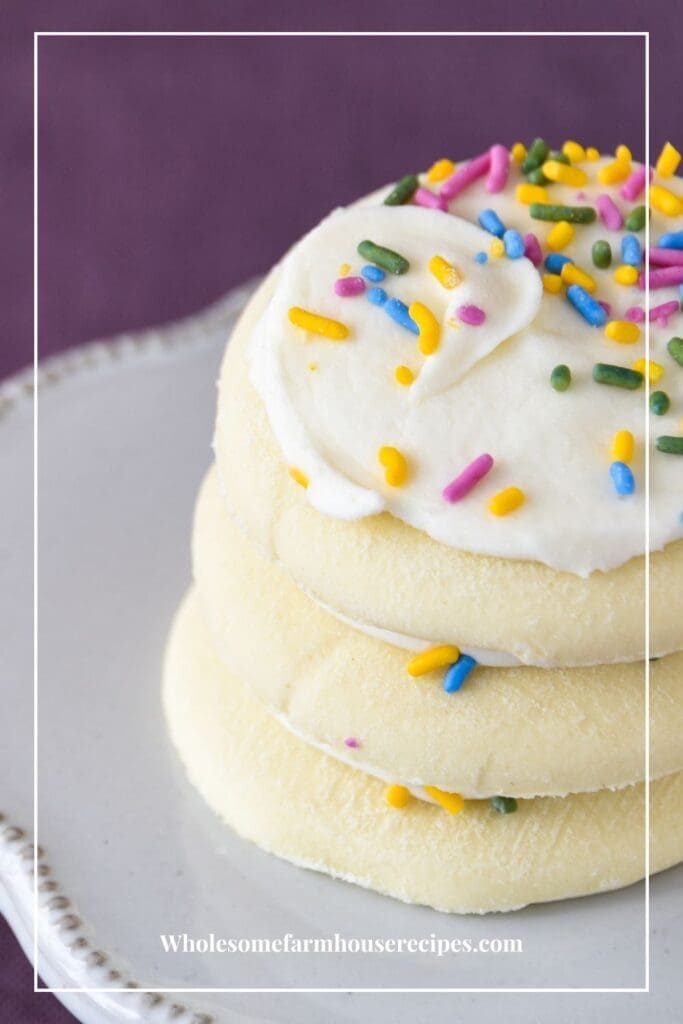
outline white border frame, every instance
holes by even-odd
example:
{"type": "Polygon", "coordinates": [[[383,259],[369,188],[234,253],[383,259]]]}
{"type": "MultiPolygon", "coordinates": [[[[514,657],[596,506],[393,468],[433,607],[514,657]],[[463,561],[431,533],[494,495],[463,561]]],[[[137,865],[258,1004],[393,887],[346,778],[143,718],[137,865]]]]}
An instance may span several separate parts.
{"type": "MultiPolygon", "coordinates": [[[[33,70],[34,86],[34,181],[33,196],[34,268],[34,339],[34,499],[33,506],[34,528],[34,759],[34,883],[33,950],[34,993],[49,992],[53,994],[120,994],[124,988],[107,988],[43,987],[38,984],[38,785],[38,458],[39,393],[38,362],[39,351],[38,296],[38,44],[40,39],[57,37],[186,38],[271,38],[275,37],[354,38],[439,38],[576,37],[639,38],[645,43],[645,166],[650,167],[650,107],[649,76],[650,32],[223,32],[132,32],[34,32],[33,70]]],[[[650,794],[650,630],[650,465],[649,378],[645,373],[645,719],[645,875],[644,879],[645,907],[645,987],[621,988],[308,988],[135,988],[137,993],[251,993],[264,995],[281,993],[304,994],[320,993],[397,994],[514,993],[566,994],[575,993],[649,994],[650,990],[650,794]]],[[[645,357],[650,357],[649,219],[645,220],[645,357]]],[[[649,206],[649,177],[645,178],[645,205],[649,206]]]]}

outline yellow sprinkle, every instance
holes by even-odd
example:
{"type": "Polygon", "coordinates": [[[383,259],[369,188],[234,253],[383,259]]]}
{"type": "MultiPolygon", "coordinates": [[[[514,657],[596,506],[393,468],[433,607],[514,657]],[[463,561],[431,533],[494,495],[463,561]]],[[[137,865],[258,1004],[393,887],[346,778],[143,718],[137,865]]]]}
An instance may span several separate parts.
{"type": "Polygon", "coordinates": [[[489,255],[495,259],[502,258],[505,254],[505,245],[501,238],[493,238],[489,247],[489,255]]]}
{"type": "Polygon", "coordinates": [[[630,175],[630,164],[623,160],[618,159],[604,166],[598,172],[598,178],[601,183],[606,185],[615,184],[624,180],[630,175]]]}
{"type": "Polygon", "coordinates": [[[395,370],[394,376],[397,382],[404,387],[410,386],[414,380],[414,374],[410,368],[404,365],[399,365],[395,370]]]}
{"type": "Polygon", "coordinates": [[[349,331],[347,326],[335,320],[315,314],[299,307],[290,307],[288,315],[291,323],[309,332],[323,336],[335,341],[342,341],[348,337],[349,331]]]}
{"type": "Polygon", "coordinates": [[[344,277],[348,275],[352,269],[349,263],[343,263],[339,269],[339,277],[344,277]]]}
{"type": "Polygon", "coordinates": [[[419,338],[418,345],[420,352],[424,355],[431,355],[438,349],[440,338],[440,326],[434,315],[428,307],[419,302],[414,302],[409,305],[409,315],[415,322],[419,329],[419,338]]]}
{"type": "Polygon", "coordinates": [[[396,809],[402,809],[408,804],[411,798],[410,791],[404,786],[397,784],[392,784],[387,787],[385,791],[385,798],[387,803],[392,807],[396,809]]]}
{"type": "Polygon", "coordinates": [[[554,251],[559,251],[565,248],[571,241],[574,235],[574,228],[568,221],[558,221],[550,231],[547,237],[547,244],[550,249],[554,251]]]}
{"type": "Polygon", "coordinates": [[[549,203],[549,198],[548,193],[544,187],[527,183],[520,183],[516,188],[516,198],[518,202],[528,205],[535,203],[549,203]]]}
{"type": "Polygon", "coordinates": [[[289,474],[294,481],[305,489],[309,484],[309,480],[306,474],[296,467],[289,467],[289,474]]]}
{"type": "Polygon", "coordinates": [[[312,362],[308,364],[308,367],[309,371],[313,372],[317,371],[318,367],[317,363],[312,362]]]}
{"type": "Polygon", "coordinates": [[[595,293],[597,286],[595,281],[590,275],[575,264],[571,263],[565,263],[561,269],[561,280],[565,285],[577,284],[583,287],[587,291],[591,293],[595,293]]]}
{"type": "Polygon", "coordinates": [[[549,160],[542,165],[542,170],[546,177],[552,181],[572,187],[581,187],[588,182],[588,176],[582,169],[565,164],[559,161],[549,160]]]}
{"type": "Polygon", "coordinates": [[[652,185],[650,188],[650,205],[667,216],[672,217],[678,217],[683,211],[683,203],[674,193],[660,185],[652,185]]]}
{"type": "Polygon", "coordinates": [[[632,153],[628,147],[622,144],[618,146],[615,151],[615,156],[618,161],[625,163],[630,164],[632,160],[632,153]]]}
{"type": "Polygon", "coordinates": [[[637,268],[633,266],[624,264],[616,268],[613,277],[616,282],[623,285],[634,285],[638,280],[639,274],[637,268]]]}
{"type": "Polygon", "coordinates": [[[576,142],[568,139],[564,144],[561,151],[574,163],[581,162],[587,158],[586,152],[583,146],[576,142]]]}
{"type": "Polygon", "coordinates": [[[503,490],[491,498],[488,504],[488,508],[491,513],[497,516],[503,516],[508,514],[524,504],[525,496],[522,490],[514,486],[503,490]]]}
{"type": "Polygon", "coordinates": [[[665,371],[663,366],[653,361],[647,360],[641,357],[633,363],[632,368],[645,375],[648,379],[650,383],[657,383],[661,378],[665,371]]]}
{"type": "Polygon", "coordinates": [[[460,649],[454,645],[442,645],[430,648],[414,656],[407,664],[407,671],[412,677],[417,677],[452,664],[460,659],[460,649]]]}
{"type": "Polygon", "coordinates": [[[527,150],[525,144],[518,142],[511,147],[511,155],[514,161],[521,164],[525,159],[527,155],[527,150]]]}
{"type": "Polygon", "coordinates": [[[407,461],[401,452],[396,448],[389,446],[384,446],[379,449],[378,456],[379,461],[385,468],[385,478],[387,483],[391,486],[397,487],[402,485],[406,481],[408,472],[407,461]]]}
{"type": "Polygon", "coordinates": [[[456,166],[454,162],[446,158],[443,158],[433,163],[427,172],[427,180],[431,183],[439,182],[450,176],[454,171],[456,166]]]}
{"type": "Polygon", "coordinates": [[[600,153],[598,149],[594,147],[587,147],[586,152],[586,159],[591,162],[594,162],[600,159],[600,153]]]}
{"type": "Polygon", "coordinates": [[[435,255],[429,260],[428,267],[430,271],[443,287],[450,290],[461,284],[463,279],[458,269],[451,264],[441,256],[435,255]]]}
{"type": "Polygon", "coordinates": [[[456,793],[449,793],[441,790],[433,786],[424,786],[423,789],[429,795],[438,803],[450,814],[455,815],[459,813],[463,810],[465,802],[462,796],[456,793]]]}
{"type": "Polygon", "coordinates": [[[562,280],[560,275],[547,273],[543,275],[543,287],[545,291],[554,294],[560,293],[562,286],[562,280]]]}
{"type": "Polygon", "coordinates": [[[627,464],[631,462],[634,452],[634,438],[632,432],[625,430],[619,430],[614,436],[612,447],[612,459],[615,461],[620,461],[627,464]]]}
{"type": "Polygon", "coordinates": [[[668,178],[674,175],[681,160],[681,153],[668,141],[664,146],[660,154],[656,164],[656,171],[662,177],[668,178]]]}
{"type": "Polygon", "coordinates": [[[617,342],[624,344],[631,344],[637,342],[640,337],[640,328],[636,323],[624,320],[615,320],[607,323],[604,329],[605,336],[611,340],[617,342]]]}

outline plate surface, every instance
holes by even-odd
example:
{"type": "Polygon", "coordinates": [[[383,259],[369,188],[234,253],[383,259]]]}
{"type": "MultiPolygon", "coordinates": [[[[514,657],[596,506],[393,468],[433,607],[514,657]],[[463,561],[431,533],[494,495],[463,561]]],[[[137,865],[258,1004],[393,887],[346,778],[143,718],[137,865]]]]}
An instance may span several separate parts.
{"type": "MultiPolygon", "coordinates": [[[[642,1020],[642,999],[647,999],[648,1020],[665,1023],[680,1018],[674,987],[683,945],[683,869],[673,869],[652,881],[652,986],[654,994],[564,995],[459,993],[454,995],[203,992],[168,994],[96,991],[133,983],[151,989],[218,988],[640,988],[644,983],[644,887],[484,918],[458,918],[408,906],[278,861],[239,839],[217,821],[189,786],[166,737],[159,701],[160,667],[168,625],[189,579],[189,536],[194,494],[209,460],[218,364],[231,325],[250,291],[246,286],[200,316],[176,325],[80,350],[44,366],[41,380],[39,450],[39,755],[38,759],[39,921],[38,968],[50,986],[93,989],[59,997],[87,1024],[131,1020],[247,1022],[413,1021],[421,1018],[428,997],[430,1021],[452,1020],[454,1008],[472,1021],[571,1020],[604,1021],[605,1000],[623,1022],[642,1020]],[[525,948],[521,954],[218,954],[165,953],[159,935],[184,934],[197,938],[365,937],[518,938],[525,948]]],[[[0,387],[0,471],[3,505],[0,563],[6,583],[0,594],[0,812],[0,909],[31,953],[32,854],[27,830],[32,819],[32,396],[25,377],[0,387]]]]}

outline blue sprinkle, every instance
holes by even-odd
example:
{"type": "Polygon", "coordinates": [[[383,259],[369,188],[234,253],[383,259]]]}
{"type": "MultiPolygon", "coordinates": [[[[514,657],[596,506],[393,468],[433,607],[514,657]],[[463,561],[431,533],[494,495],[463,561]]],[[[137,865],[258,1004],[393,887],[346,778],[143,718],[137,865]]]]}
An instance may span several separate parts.
{"type": "Polygon", "coordinates": [[[603,326],[607,321],[607,313],[601,304],[596,300],[580,285],[574,284],[568,287],[566,294],[571,303],[584,319],[592,326],[598,327],[603,326]]]}
{"type": "Polygon", "coordinates": [[[660,237],[658,244],[658,246],[664,248],[683,249],[683,231],[667,233],[660,237]]]}
{"type": "Polygon", "coordinates": [[[544,264],[545,268],[551,273],[556,274],[560,274],[563,266],[567,263],[573,263],[574,261],[570,258],[560,253],[550,253],[545,259],[544,264]]]}
{"type": "Polygon", "coordinates": [[[524,241],[520,233],[513,229],[509,229],[503,234],[503,239],[507,256],[511,259],[516,259],[520,258],[524,255],[525,249],[524,241]]]}
{"type": "Polygon", "coordinates": [[[629,234],[624,236],[621,243],[622,260],[625,264],[633,266],[639,266],[642,258],[642,252],[640,243],[637,237],[629,234]]]}
{"type": "Polygon", "coordinates": [[[372,304],[381,307],[385,305],[388,297],[386,291],[380,287],[372,287],[367,292],[367,297],[372,304]]]}
{"type": "Polygon", "coordinates": [[[488,256],[485,252],[481,251],[476,254],[474,258],[476,263],[481,265],[485,264],[488,260],[488,256]]]}
{"type": "Polygon", "coordinates": [[[468,676],[477,665],[476,660],[470,656],[462,654],[456,663],[449,666],[444,676],[443,683],[443,689],[448,693],[452,693],[458,691],[462,686],[468,676]]]}
{"type": "Polygon", "coordinates": [[[634,493],[635,487],[635,482],[633,474],[630,468],[626,463],[619,461],[614,461],[610,467],[610,473],[616,492],[620,495],[630,495],[634,493]]]}
{"type": "Polygon", "coordinates": [[[503,238],[506,228],[495,211],[491,209],[486,209],[479,214],[478,221],[482,228],[497,237],[503,238]]]}
{"type": "Polygon", "coordinates": [[[385,279],[386,273],[382,268],[372,265],[365,265],[361,270],[361,275],[366,279],[373,282],[379,282],[385,279]]]}
{"type": "Polygon", "coordinates": [[[396,298],[390,298],[384,306],[385,312],[396,322],[413,333],[419,335],[419,327],[409,315],[408,306],[400,300],[396,298]]]}

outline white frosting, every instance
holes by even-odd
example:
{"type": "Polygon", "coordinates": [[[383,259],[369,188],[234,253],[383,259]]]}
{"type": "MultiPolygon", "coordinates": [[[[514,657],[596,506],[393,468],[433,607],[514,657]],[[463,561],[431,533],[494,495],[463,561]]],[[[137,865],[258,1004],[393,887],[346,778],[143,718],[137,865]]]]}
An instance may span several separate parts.
{"type": "MultiPolygon", "coordinates": [[[[680,310],[663,326],[653,324],[650,333],[651,356],[667,369],[657,386],[671,398],[670,412],[660,418],[647,413],[645,388],[634,391],[594,383],[591,370],[597,361],[630,367],[645,351],[645,329],[637,344],[619,345],[585,322],[564,296],[542,292],[539,273],[527,259],[490,259],[482,266],[473,259],[478,251],[488,252],[493,237],[471,223],[485,207],[495,209],[506,227],[536,234],[546,254],[545,238],[553,225],[533,219],[513,195],[522,174],[513,166],[505,193],[488,195],[482,178],[450,203],[451,214],[413,206],[383,207],[384,190],[361,205],[334,212],[292,250],[283,262],[272,299],[256,327],[249,350],[251,378],[266,405],[272,428],[288,463],[308,475],[308,500],[325,515],[351,520],[386,510],[445,544],[477,553],[534,560],[581,575],[616,567],[645,550],[645,430],[649,415],[652,433],[650,545],[655,550],[683,536],[683,458],[654,451],[654,437],[660,434],[679,435],[683,406],[683,371],[665,350],[669,337],[683,334],[680,310]],[[365,262],[355,248],[366,237],[407,257],[411,269],[380,282],[390,297],[428,305],[441,324],[441,344],[434,356],[421,356],[416,337],[363,296],[339,297],[333,288],[343,262],[357,275],[365,262]],[[635,495],[617,497],[609,473],[612,439],[617,430],[631,430],[636,440],[635,495]],[[443,488],[483,451],[493,455],[495,467],[464,500],[451,505],[442,498],[443,488]],[[350,338],[338,343],[301,331],[287,319],[293,305],[346,323],[350,338]],[[377,452],[385,444],[398,448],[409,461],[409,477],[404,487],[387,486],[377,452]],[[507,517],[494,517],[486,508],[490,496],[513,484],[525,491],[525,504],[507,517]],[[455,290],[445,290],[428,270],[428,260],[437,253],[459,268],[465,280],[455,290]],[[483,326],[452,325],[455,308],[474,303],[487,314],[483,326]],[[548,383],[553,366],[569,364],[573,380],[569,391],[557,394],[548,383]],[[393,375],[398,364],[410,366],[417,378],[409,389],[398,385],[393,375]]],[[[623,232],[609,231],[598,219],[593,225],[578,225],[565,253],[598,281],[596,298],[612,304],[611,319],[623,319],[628,307],[645,305],[644,291],[614,282],[623,232]],[[611,242],[614,262],[608,271],[593,267],[590,251],[599,237],[611,242]]],[[[643,197],[630,204],[597,181],[597,164],[583,163],[591,182],[580,190],[548,185],[550,202],[594,206],[597,195],[609,191],[625,216],[643,197]]],[[[668,218],[654,211],[651,222],[652,245],[663,232],[683,230],[683,218],[668,218]]],[[[681,295],[675,286],[651,292],[652,307],[681,295]]],[[[660,182],[679,194],[679,178],[660,182]]]]}

